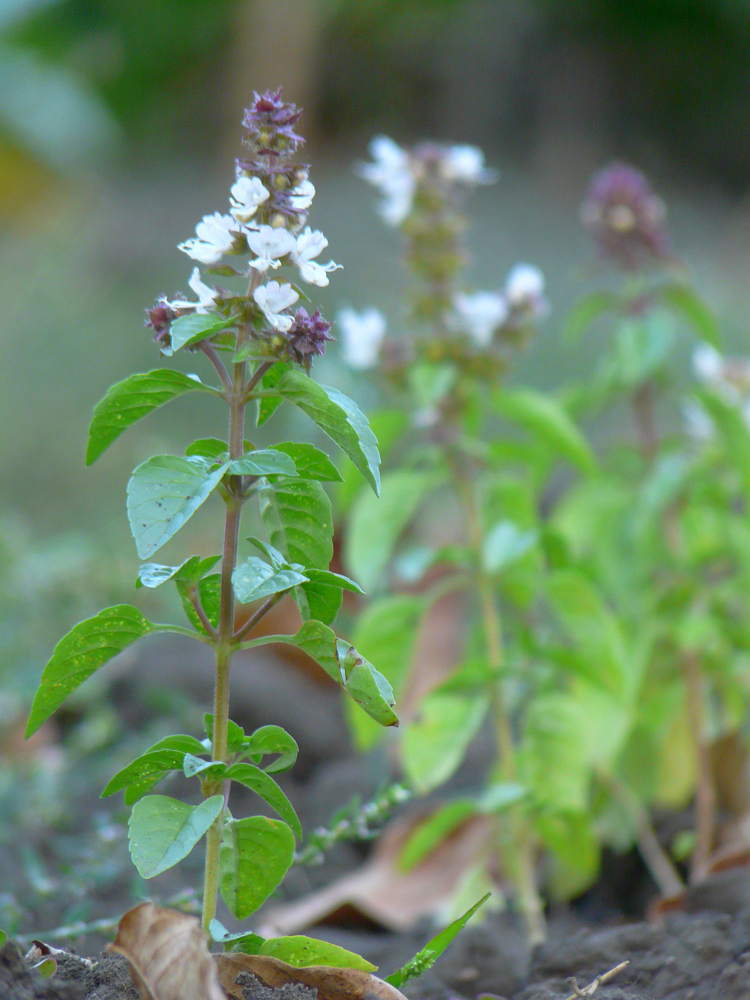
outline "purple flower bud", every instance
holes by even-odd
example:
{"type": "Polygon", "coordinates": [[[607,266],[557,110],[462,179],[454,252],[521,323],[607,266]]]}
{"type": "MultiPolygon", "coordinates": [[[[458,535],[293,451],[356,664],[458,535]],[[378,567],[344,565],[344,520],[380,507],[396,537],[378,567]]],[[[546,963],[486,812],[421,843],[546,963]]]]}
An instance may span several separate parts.
{"type": "Polygon", "coordinates": [[[317,308],[311,317],[303,306],[297,312],[291,327],[286,334],[286,347],[288,355],[295,361],[304,366],[308,374],[311,367],[314,355],[322,356],[325,350],[326,342],[334,340],[329,334],[332,324],[323,318],[317,308]]]}
{"type": "Polygon", "coordinates": [[[294,104],[281,101],[281,89],[275,92],[267,91],[261,95],[254,93],[254,103],[250,108],[246,109],[243,124],[247,131],[244,142],[258,154],[269,156],[289,155],[304,143],[304,139],[292,130],[302,113],[294,104]]]}
{"type": "Polygon", "coordinates": [[[178,311],[174,310],[165,296],[160,296],[157,301],[154,307],[146,310],[147,318],[145,322],[145,326],[153,328],[155,332],[154,341],[161,344],[169,345],[169,333],[171,324],[178,315],[178,311]]]}
{"type": "Polygon", "coordinates": [[[634,168],[623,163],[615,163],[594,175],[581,211],[582,221],[598,244],[601,255],[610,259],[625,270],[632,271],[670,259],[669,242],[664,222],[666,211],[663,201],[655,195],[643,174],[634,168]]]}

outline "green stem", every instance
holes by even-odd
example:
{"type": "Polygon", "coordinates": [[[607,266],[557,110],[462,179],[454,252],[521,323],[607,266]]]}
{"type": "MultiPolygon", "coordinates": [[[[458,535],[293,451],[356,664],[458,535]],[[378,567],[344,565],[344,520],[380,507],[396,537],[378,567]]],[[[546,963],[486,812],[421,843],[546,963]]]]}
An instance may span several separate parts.
{"type": "MultiPolygon", "coordinates": [[[[234,640],[234,610],[235,602],[232,577],[236,565],[243,498],[241,491],[241,476],[232,476],[229,480],[229,491],[226,501],[226,508],[220,596],[220,613],[215,645],[216,661],[212,760],[228,762],[228,730],[231,658],[236,648],[234,640]]],[[[210,828],[207,834],[202,927],[207,932],[216,912],[219,877],[219,856],[229,791],[228,782],[222,782],[205,789],[207,795],[224,794],[225,808],[210,828]]],[[[239,458],[243,453],[246,398],[245,383],[246,367],[244,362],[233,365],[232,391],[227,395],[230,408],[229,433],[229,459],[239,458]]]]}
{"type": "MultiPolygon", "coordinates": [[[[501,621],[495,598],[492,580],[484,567],[483,552],[483,533],[473,477],[463,462],[453,460],[454,472],[462,502],[469,542],[474,554],[476,581],[489,665],[496,678],[490,690],[498,755],[498,770],[502,780],[515,781],[517,773],[511,718],[505,702],[500,675],[504,659],[501,621]]],[[[529,942],[533,946],[545,940],[546,934],[543,904],[536,883],[535,856],[532,832],[528,820],[518,808],[508,812],[511,848],[507,859],[515,885],[519,908],[523,917],[529,942]]]]}

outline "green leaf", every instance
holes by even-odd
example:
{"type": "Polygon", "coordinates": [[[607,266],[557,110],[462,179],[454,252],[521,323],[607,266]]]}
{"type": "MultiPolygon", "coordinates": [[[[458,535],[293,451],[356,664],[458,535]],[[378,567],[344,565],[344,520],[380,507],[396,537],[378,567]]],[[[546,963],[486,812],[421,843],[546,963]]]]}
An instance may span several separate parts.
{"type": "Polygon", "coordinates": [[[142,878],[149,879],[172,867],[188,855],[220,814],[224,806],[223,795],[215,795],[195,807],[170,797],[158,795],[152,795],[141,799],[134,805],[129,822],[129,842],[131,857],[142,878]]]}
{"type": "Polygon", "coordinates": [[[272,449],[288,455],[294,461],[299,477],[306,479],[335,482],[342,481],[342,476],[328,455],[320,449],[308,443],[300,442],[283,442],[272,446],[272,449]]]}
{"type": "Polygon", "coordinates": [[[750,432],[743,412],[736,402],[724,398],[717,393],[703,391],[695,394],[713,421],[727,448],[727,452],[740,475],[746,495],[750,496],[750,432]]]}
{"type": "Polygon", "coordinates": [[[337,642],[337,651],[343,674],[345,690],[368,715],[382,726],[399,726],[399,720],[393,709],[395,702],[392,687],[384,676],[350,644],[340,638],[337,642]]]}
{"type": "Polygon", "coordinates": [[[519,752],[521,778],[530,789],[535,806],[547,809],[585,811],[588,806],[588,797],[592,774],[589,764],[586,729],[587,721],[585,713],[573,694],[566,692],[551,692],[547,694],[541,693],[529,704],[522,743],[519,752]]]}
{"type": "Polygon", "coordinates": [[[244,762],[233,764],[226,772],[225,777],[244,785],[252,790],[273,808],[290,827],[298,839],[302,840],[302,829],[296,813],[291,803],[284,792],[269,774],[253,764],[244,762]]]}
{"type": "Polygon", "coordinates": [[[618,296],[611,292],[603,291],[597,291],[583,297],[573,306],[563,325],[563,337],[569,341],[577,340],[595,321],[608,312],[613,311],[619,307],[620,303],[618,296]]]}
{"type": "Polygon", "coordinates": [[[220,856],[219,886],[222,897],[236,919],[245,919],[256,911],[281,882],[293,862],[295,846],[294,834],[286,823],[258,816],[227,821],[224,827],[220,856]]]}
{"type": "Polygon", "coordinates": [[[327,570],[333,555],[333,530],[331,504],[324,489],[317,481],[282,478],[258,491],[261,519],[272,545],[282,553],[290,562],[300,564],[305,567],[327,570]]]}
{"type": "Polygon", "coordinates": [[[640,316],[627,318],[618,326],[613,363],[616,378],[627,387],[636,387],[657,373],[668,361],[676,340],[676,324],[673,316],[662,309],[653,309],[640,316]]]}
{"type": "Polygon", "coordinates": [[[428,694],[422,701],[418,718],[407,727],[403,743],[403,763],[407,776],[420,793],[425,793],[442,784],[453,774],[462,761],[467,748],[481,726],[489,707],[488,697],[483,693],[464,695],[443,692],[438,689],[428,694]]]}
{"type": "Polygon", "coordinates": [[[595,471],[596,463],[593,453],[587,441],[562,406],[551,397],[532,390],[520,389],[497,389],[492,396],[492,404],[495,411],[501,416],[517,422],[541,439],[585,472],[590,473],[595,471]]]}
{"type": "Polygon", "coordinates": [[[86,465],[92,464],[124,430],[165,403],[187,392],[196,391],[216,392],[198,379],[179,372],[166,369],[158,369],[148,373],[133,375],[111,387],[105,396],[96,406],[90,427],[86,458],[86,465]]]}
{"type": "Polygon", "coordinates": [[[445,951],[471,918],[489,897],[489,892],[460,917],[429,941],[411,961],[391,975],[386,978],[386,982],[398,989],[409,979],[417,976],[428,970],[445,951]]]}
{"type": "Polygon", "coordinates": [[[185,777],[189,778],[197,776],[210,774],[211,778],[223,778],[227,770],[227,764],[222,761],[207,760],[195,756],[191,754],[186,754],[183,763],[183,772],[185,777]]]}
{"type": "Polygon", "coordinates": [[[221,922],[214,918],[210,921],[209,930],[211,940],[217,943],[224,944],[226,950],[232,950],[250,954],[258,954],[260,947],[265,943],[265,939],[256,934],[241,931],[236,933],[230,933],[221,922]]]}
{"type": "Polygon", "coordinates": [[[197,343],[236,324],[236,319],[219,317],[215,314],[208,313],[204,314],[194,313],[176,318],[170,326],[170,347],[162,346],[161,349],[163,354],[170,356],[180,349],[197,343]]]}
{"type": "MultiPolygon", "coordinates": [[[[152,787],[173,771],[182,771],[185,756],[194,751],[171,749],[150,750],[137,758],[114,775],[101,793],[101,797],[105,797],[132,786],[136,786],[135,797],[130,797],[129,805],[144,795],[152,787]]],[[[196,740],[198,753],[205,753],[205,749],[196,740]]]]}
{"type": "Polygon", "coordinates": [[[721,335],[719,326],[713,314],[706,304],[689,285],[676,284],[674,285],[663,285],[656,289],[656,293],[667,306],[687,320],[700,338],[719,350],[721,346],[721,335]]]}
{"type": "Polygon", "coordinates": [[[414,828],[402,848],[398,858],[398,869],[406,873],[416,866],[454,831],[470,817],[476,815],[478,811],[476,801],[471,798],[458,798],[441,806],[414,828]]]}
{"type": "Polygon", "coordinates": [[[259,764],[263,756],[274,754],[280,755],[276,760],[265,766],[264,770],[268,773],[279,773],[290,769],[296,761],[298,754],[298,745],[292,736],[281,727],[274,725],[266,725],[258,729],[248,738],[243,751],[243,756],[250,756],[255,764],[259,764]]]}
{"type": "Polygon", "coordinates": [[[552,606],[575,644],[574,653],[585,661],[587,676],[615,695],[622,696],[626,692],[628,680],[628,655],[620,624],[615,615],[607,608],[601,595],[587,578],[579,571],[562,569],[549,575],[548,592],[552,606]]]}
{"type": "Polygon", "coordinates": [[[145,563],[139,569],[136,585],[136,589],[143,587],[153,589],[172,579],[177,578],[184,583],[195,583],[217,563],[221,557],[215,556],[202,559],[197,556],[191,556],[178,566],[169,566],[153,563],[145,563]]]}
{"type": "Polygon", "coordinates": [[[212,437],[194,440],[185,450],[186,457],[201,456],[213,462],[223,463],[227,460],[228,454],[228,446],[226,441],[212,437]]]}
{"type": "MultiPolygon", "coordinates": [[[[259,427],[266,422],[283,402],[282,396],[278,395],[257,397],[258,408],[256,424],[259,427]]],[[[283,362],[277,363],[262,377],[259,388],[266,392],[274,390],[278,383],[291,368],[291,364],[283,362]]]]}
{"type": "Polygon", "coordinates": [[[309,569],[304,571],[309,581],[302,584],[294,595],[303,620],[315,619],[329,625],[334,621],[342,603],[342,590],[363,594],[363,590],[356,583],[345,576],[324,570],[309,569]]]}
{"type": "MultiPolygon", "coordinates": [[[[411,664],[416,640],[419,621],[424,609],[424,599],[410,594],[397,594],[381,598],[368,605],[357,619],[352,640],[354,645],[370,662],[374,663],[392,686],[397,702],[411,664]]],[[[380,738],[383,729],[351,703],[347,715],[357,747],[363,751],[370,749],[380,738]]]]}
{"type": "Polygon", "coordinates": [[[202,504],[216,487],[226,470],[225,466],[213,467],[202,457],[154,456],[137,467],[128,484],[128,516],[139,556],[145,559],[167,542],[202,504]]]}
{"type": "Polygon", "coordinates": [[[27,737],[34,733],[56,710],[73,691],[99,668],[138,639],[154,631],[165,630],[165,626],[158,626],[148,620],[134,607],[123,604],[108,608],[75,626],[57,645],[50,660],[44,670],[32,707],[26,733],[27,737]]]}
{"type": "Polygon", "coordinates": [[[601,835],[594,829],[592,816],[587,813],[556,813],[542,812],[535,819],[535,831],[550,853],[547,876],[548,889],[554,901],[566,901],[581,894],[595,882],[600,869],[601,851],[601,835]]]}
{"type": "Polygon", "coordinates": [[[241,603],[248,603],[278,593],[284,592],[306,582],[308,578],[301,573],[291,569],[276,570],[263,560],[257,557],[250,557],[237,567],[232,574],[232,582],[236,598],[241,603]]]}
{"type": "MultiPolygon", "coordinates": [[[[231,754],[236,753],[247,743],[247,739],[244,729],[229,718],[227,721],[227,751],[231,754]]],[[[214,716],[210,713],[205,713],[203,719],[204,730],[211,745],[213,744],[213,734],[214,716]]]]}
{"type": "Polygon", "coordinates": [[[409,470],[401,470],[384,475],[380,499],[369,493],[363,491],[355,502],[351,515],[345,542],[345,560],[354,577],[361,581],[365,590],[371,591],[376,587],[391,559],[393,551],[400,536],[425,498],[439,483],[434,474],[409,470]]]}
{"type": "Polygon", "coordinates": [[[506,519],[494,525],[485,535],[482,544],[482,560],[487,571],[492,574],[502,571],[519,560],[528,552],[537,545],[539,539],[537,531],[523,531],[514,523],[506,519]]]}
{"type": "Polygon", "coordinates": [[[320,385],[299,371],[287,371],[273,390],[307,414],[347,455],[372,487],[375,493],[379,493],[380,485],[379,465],[380,459],[376,440],[365,417],[355,403],[337,389],[320,385]]]}
{"type": "Polygon", "coordinates": [[[237,475],[251,475],[256,476],[279,475],[292,477],[298,475],[295,463],[291,457],[275,449],[260,449],[244,455],[240,458],[229,462],[229,473],[237,475]]]}
{"type": "Polygon", "coordinates": [[[276,958],[295,968],[302,968],[319,965],[337,968],[357,969],[368,972],[376,971],[378,967],[356,954],[340,946],[324,941],[300,935],[294,935],[265,940],[256,953],[276,958]]]}
{"type": "Polygon", "coordinates": [[[203,635],[207,633],[193,606],[189,596],[194,590],[196,586],[200,595],[202,607],[210,623],[217,629],[220,615],[220,602],[221,580],[220,574],[215,574],[204,577],[197,582],[182,580],[180,574],[176,574],[175,580],[185,613],[195,629],[203,635]]]}

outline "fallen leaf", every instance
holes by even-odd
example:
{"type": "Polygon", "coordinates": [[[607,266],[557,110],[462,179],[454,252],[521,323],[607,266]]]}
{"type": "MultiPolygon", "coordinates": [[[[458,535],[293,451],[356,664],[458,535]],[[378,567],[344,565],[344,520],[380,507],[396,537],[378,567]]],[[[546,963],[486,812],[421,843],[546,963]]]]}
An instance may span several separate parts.
{"type": "Polygon", "coordinates": [[[318,991],[319,1000],[407,1000],[399,990],[370,973],[360,970],[322,966],[296,968],[270,956],[252,955],[240,953],[214,955],[221,984],[232,1000],[243,1000],[241,987],[234,982],[241,973],[252,973],[270,987],[279,988],[288,983],[300,983],[318,991]]]}
{"type": "Polygon", "coordinates": [[[208,937],[201,929],[197,918],[149,903],[143,903],[127,912],[120,921],[116,940],[108,949],[124,956],[130,963],[133,981],[143,1000],[226,1000],[208,945],[208,937]]]}
{"type": "Polygon", "coordinates": [[[299,933],[310,926],[327,921],[340,910],[350,914],[352,909],[387,928],[401,932],[411,929],[421,918],[438,919],[445,904],[451,900],[463,877],[491,847],[493,826],[492,817],[473,816],[458,827],[408,872],[402,872],[398,863],[405,842],[425,814],[419,813],[393,822],[386,827],[377,844],[371,858],[365,865],[321,890],[287,904],[270,908],[262,914],[262,925],[257,928],[258,933],[269,938],[299,933]]]}

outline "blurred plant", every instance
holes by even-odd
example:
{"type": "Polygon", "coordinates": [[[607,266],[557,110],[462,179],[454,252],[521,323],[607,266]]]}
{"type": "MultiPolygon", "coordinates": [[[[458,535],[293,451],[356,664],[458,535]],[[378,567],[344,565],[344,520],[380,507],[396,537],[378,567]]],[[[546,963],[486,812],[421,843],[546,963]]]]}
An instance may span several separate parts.
{"type": "MultiPolygon", "coordinates": [[[[409,334],[387,333],[385,320],[373,309],[359,315],[350,309],[339,315],[345,358],[358,369],[380,368],[383,381],[401,409],[372,414],[372,421],[397,464],[383,478],[382,502],[377,507],[361,495],[354,502],[346,535],[345,555],[352,570],[364,574],[367,590],[386,586],[386,569],[420,592],[385,594],[370,603],[356,625],[358,647],[373,652],[397,693],[407,686],[417,624],[429,607],[449,590],[465,591],[470,619],[461,663],[425,696],[406,728],[399,750],[407,778],[420,793],[436,788],[452,777],[484,720],[492,720],[497,755],[483,792],[451,801],[424,821],[405,845],[401,862],[410,868],[471,817],[489,817],[487,844],[462,886],[480,893],[500,874],[510,879],[531,942],[544,938],[543,906],[537,882],[536,857],[541,842],[562,853],[569,822],[551,791],[564,771],[576,785],[577,822],[587,809],[579,765],[564,744],[575,721],[569,712],[560,720],[557,700],[565,672],[552,677],[538,656],[534,630],[543,583],[546,539],[539,513],[541,496],[562,456],[588,474],[595,468],[591,450],[561,405],[548,395],[501,385],[513,359],[547,311],[542,272],[527,263],[514,266],[501,290],[471,291],[465,288],[462,197],[467,190],[495,179],[478,148],[425,143],[408,152],[383,136],[371,143],[372,161],[358,171],[381,191],[380,215],[402,232],[412,282],[408,314],[409,334]],[[405,551],[398,544],[405,529],[430,502],[440,505],[443,521],[457,509],[461,537],[405,551]],[[528,438],[487,436],[499,419],[524,428],[528,438]]],[[[360,747],[369,748],[379,737],[359,712],[350,717],[360,747]]]]}
{"type": "MultiPolygon", "coordinates": [[[[310,444],[286,441],[262,450],[244,439],[247,406],[256,403],[256,425],[264,424],[283,402],[290,402],[312,418],[346,453],[376,492],[379,488],[379,456],[376,441],[363,415],[349,398],[310,379],[311,362],[325,350],[331,328],[318,311],[290,310],[305,293],[291,280],[269,280],[271,270],[295,267],[304,282],[323,286],[336,265],[316,262],[327,239],[305,224],[315,190],[296,155],[303,141],[295,131],[300,112],[274,92],[256,96],[244,119],[246,158],[239,159],[228,212],[206,217],[180,249],[214,273],[242,282],[238,292],[205,285],[196,266],[189,283],[198,300],[160,298],[146,319],[163,356],[187,349],[203,354],[218,375],[219,388],[167,368],[132,376],[112,387],[93,412],[86,462],[94,462],[124,430],[168,401],[189,392],[206,393],[225,401],[229,409],[228,441],[203,438],[188,445],[185,456],[154,456],[137,467],[128,485],[128,515],[139,556],[147,559],[165,544],[212,493],[219,493],[225,506],[223,556],[191,557],[174,567],[147,562],[140,567],[137,586],[153,589],[171,581],[176,585],[191,627],[153,623],[128,604],[111,607],[80,623],[59,643],[46,667],[32,707],[27,733],[34,733],[84,680],[138,638],[158,632],[177,632],[209,645],[216,657],[214,712],[205,718],[207,739],[168,735],[117,773],[102,794],[124,790],[126,803],[133,806],[129,826],[130,853],[140,875],[148,880],[178,863],[207,834],[203,912],[203,929],[223,938],[227,932],[214,921],[218,891],[236,918],[249,917],[279,884],[292,862],[301,828],[294,809],[272,775],[292,767],[298,753],[294,739],[278,726],[265,726],[249,735],[229,719],[229,673],[233,653],[271,642],[288,643],[306,651],[381,725],[397,725],[390,686],[352,645],[337,637],[330,627],[340,605],[342,589],[360,590],[354,582],[327,569],[332,556],[331,506],[322,484],[340,478],[328,456],[310,444]],[[260,620],[285,594],[293,596],[304,622],[297,634],[252,637],[260,620]],[[233,780],[249,787],[283,818],[277,821],[261,815],[235,820],[227,805],[233,780]],[[198,779],[204,801],[195,806],[167,796],[145,794],[176,770],[198,779]],[[248,538],[255,555],[239,557],[242,508],[253,499],[268,540],[248,538]],[[235,606],[255,604],[254,612],[238,627],[235,622],[235,606]]],[[[325,962],[325,945],[320,942],[312,960],[325,962]]],[[[284,958],[284,943],[277,941],[275,955],[284,958]]]]}
{"type": "Polygon", "coordinates": [[[598,372],[571,396],[579,412],[597,411],[626,399],[633,412],[636,446],[619,440],[603,460],[604,474],[597,481],[575,485],[551,519],[560,550],[549,593],[569,641],[550,653],[578,674],[578,703],[585,711],[599,783],[598,822],[603,836],[622,848],[636,840],[663,895],[681,891],[682,881],[649,823],[648,806],[681,808],[695,795],[695,819],[688,846],[691,880],[704,877],[717,842],[717,796],[713,760],[723,739],[737,738],[746,720],[748,692],[747,573],[750,539],[746,523],[750,481],[747,458],[750,440],[743,408],[747,387],[747,365],[724,361],[716,350],[719,333],[710,311],[686,278],[675,281],[676,260],[668,248],[664,206],[638,171],[617,164],[594,177],[582,214],[604,258],[618,268],[621,280],[615,291],[595,292],[580,301],[567,325],[573,335],[608,322],[613,337],[598,372]],[[679,428],[679,393],[674,376],[679,324],[686,322],[705,341],[694,357],[705,387],[683,405],[687,426],[679,428]]]}

